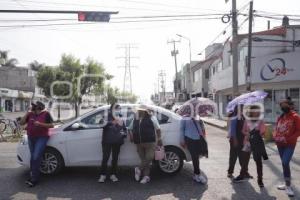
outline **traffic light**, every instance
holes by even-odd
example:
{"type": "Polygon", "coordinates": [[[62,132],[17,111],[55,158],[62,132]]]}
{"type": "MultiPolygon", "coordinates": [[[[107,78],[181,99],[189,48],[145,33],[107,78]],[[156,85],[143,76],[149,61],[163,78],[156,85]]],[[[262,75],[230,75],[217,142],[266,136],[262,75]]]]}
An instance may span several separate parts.
{"type": "Polygon", "coordinates": [[[86,21],[103,22],[109,22],[110,20],[110,15],[109,13],[99,12],[79,12],[78,15],[78,21],[86,21]]]}

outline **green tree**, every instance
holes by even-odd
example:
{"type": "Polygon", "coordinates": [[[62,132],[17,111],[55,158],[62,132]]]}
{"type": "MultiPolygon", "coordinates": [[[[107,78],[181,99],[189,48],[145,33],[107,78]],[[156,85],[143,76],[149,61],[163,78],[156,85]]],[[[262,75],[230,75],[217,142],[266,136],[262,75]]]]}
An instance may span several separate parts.
{"type": "Polygon", "coordinates": [[[119,93],[119,89],[117,88],[115,88],[111,87],[109,84],[105,86],[105,91],[104,96],[105,94],[107,104],[112,104],[118,102],[118,98],[117,98],[119,93]]]}
{"type": "Polygon", "coordinates": [[[17,63],[18,65],[18,60],[15,58],[9,58],[8,53],[10,52],[8,51],[1,51],[0,49],[0,64],[1,66],[12,67],[16,67],[17,63]]]}
{"type": "Polygon", "coordinates": [[[45,64],[37,62],[39,61],[34,60],[34,61],[28,64],[29,68],[34,71],[36,72],[43,68],[45,65],[45,64]]]}
{"type": "MultiPolygon", "coordinates": [[[[104,68],[102,64],[98,62],[91,58],[88,58],[84,64],[81,64],[80,59],[76,58],[72,55],[63,54],[60,63],[58,67],[50,68],[45,67],[38,71],[38,86],[42,88],[46,96],[50,96],[50,90],[51,84],[55,81],[68,81],[72,86],[72,91],[71,97],[67,100],[74,105],[76,117],[80,116],[79,115],[79,109],[82,102],[82,96],[90,94],[103,94],[104,88],[104,82],[112,78],[112,76],[106,73],[104,68]],[[48,78],[47,73],[50,74],[48,78]]],[[[53,89],[56,96],[64,96],[69,95],[69,86],[65,84],[56,84],[53,89]]]]}
{"type": "Polygon", "coordinates": [[[42,87],[43,93],[44,91],[45,96],[50,97],[51,97],[51,93],[50,91],[51,85],[56,79],[58,68],[56,67],[50,67],[46,66],[48,67],[41,68],[36,75],[37,83],[37,84],[41,89],[42,87]]]}
{"type": "Polygon", "coordinates": [[[124,101],[128,103],[136,103],[138,99],[138,97],[136,95],[129,92],[121,92],[119,95],[123,100],[124,101]]]}

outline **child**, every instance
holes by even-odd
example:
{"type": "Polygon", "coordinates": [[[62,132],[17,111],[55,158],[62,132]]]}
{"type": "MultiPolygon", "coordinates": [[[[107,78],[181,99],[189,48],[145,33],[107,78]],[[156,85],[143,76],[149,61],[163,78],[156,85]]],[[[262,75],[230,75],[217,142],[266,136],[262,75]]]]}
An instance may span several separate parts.
{"type": "Polygon", "coordinates": [[[258,178],[257,182],[260,187],[264,187],[263,180],[263,172],[262,159],[267,160],[268,158],[262,137],[264,136],[266,129],[266,127],[264,121],[260,119],[260,107],[256,105],[252,105],[250,109],[248,116],[244,124],[243,131],[244,136],[245,134],[244,141],[244,147],[243,151],[251,151],[256,164],[257,170],[257,174],[258,178]]]}

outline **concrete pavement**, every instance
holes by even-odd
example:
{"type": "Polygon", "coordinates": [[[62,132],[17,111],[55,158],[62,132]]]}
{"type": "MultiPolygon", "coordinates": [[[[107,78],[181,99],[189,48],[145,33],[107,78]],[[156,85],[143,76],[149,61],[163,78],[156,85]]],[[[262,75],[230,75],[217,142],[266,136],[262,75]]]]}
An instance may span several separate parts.
{"type": "Polygon", "coordinates": [[[201,118],[205,123],[215,127],[223,129],[227,129],[227,122],[224,120],[219,119],[210,117],[205,117],[201,118]]]}
{"type": "MultiPolygon", "coordinates": [[[[275,146],[272,142],[266,145],[270,160],[264,162],[264,178],[265,188],[261,189],[257,186],[256,179],[244,183],[234,184],[226,177],[227,174],[229,145],[227,140],[225,131],[207,125],[207,129],[209,148],[209,159],[201,159],[200,163],[202,172],[208,177],[208,185],[206,186],[195,183],[190,179],[193,173],[191,163],[185,163],[183,170],[175,176],[170,177],[164,176],[154,170],[152,172],[152,182],[147,185],[142,185],[134,181],[133,176],[133,168],[121,167],[119,176],[121,181],[115,184],[110,182],[103,184],[96,183],[99,173],[99,168],[71,168],[65,169],[62,173],[55,176],[46,176],[42,178],[42,182],[35,188],[27,188],[24,182],[28,175],[28,169],[19,166],[15,161],[16,152],[15,154],[16,143],[0,143],[0,200],[87,200],[110,199],[135,200],[149,199],[154,200],[158,199],[171,200],[175,199],[186,200],[194,199],[215,200],[287,200],[289,199],[284,192],[276,190],[276,185],[282,181],[281,166],[278,154],[275,146]]],[[[294,180],[293,183],[297,197],[292,199],[300,199],[300,145],[298,144],[291,166],[294,180]]],[[[249,169],[251,174],[256,178],[256,171],[254,161],[251,159],[249,169]]],[[[236,176],[240,168],[237,164],[235,174],[236,176]]]]}

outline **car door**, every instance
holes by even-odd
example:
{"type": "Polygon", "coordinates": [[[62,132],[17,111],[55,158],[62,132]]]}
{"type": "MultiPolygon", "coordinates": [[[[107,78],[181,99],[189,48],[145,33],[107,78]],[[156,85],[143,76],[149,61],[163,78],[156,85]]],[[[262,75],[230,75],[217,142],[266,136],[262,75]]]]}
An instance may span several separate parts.
{"type": "Polygon", "coordinates": [[[107,110],[102,110],[97,112],[83,118],[77,122],[81,126],[75,130],[71,128],[71,127],[67,129],[67,138],[66,143],[68,159],[71,166],[95,166],[100,164],[102,157],[102,153],[101,146],[103,126],[101,126],[107,118],[107,110]]]}
{"type": "Polygon", "coordinates": [[[160,110],[159,110],[154,113],[159,123],[161,130],[162,138],[164,146],[165,145],[174,144],[174,142],[176,138],[178,135],[178,131],[172,122],[172,117],[165,113],[160,110]]]}
{"type": "MultiPolygon", "coordinates": [[[[135,143],[130,142],[129,134],[125,140],[124,139],[124,143],[121,147],[121,149],[119,159],[119,163],[120,165],[129,166],[135,166],[141,163],[140,162],[137,152],[135,143]]],[[[131,122],[134,118],[134,107],[128,106],[122,106],[122,113],[124,122],[126,126],[127,128],[131,122]]]]}

